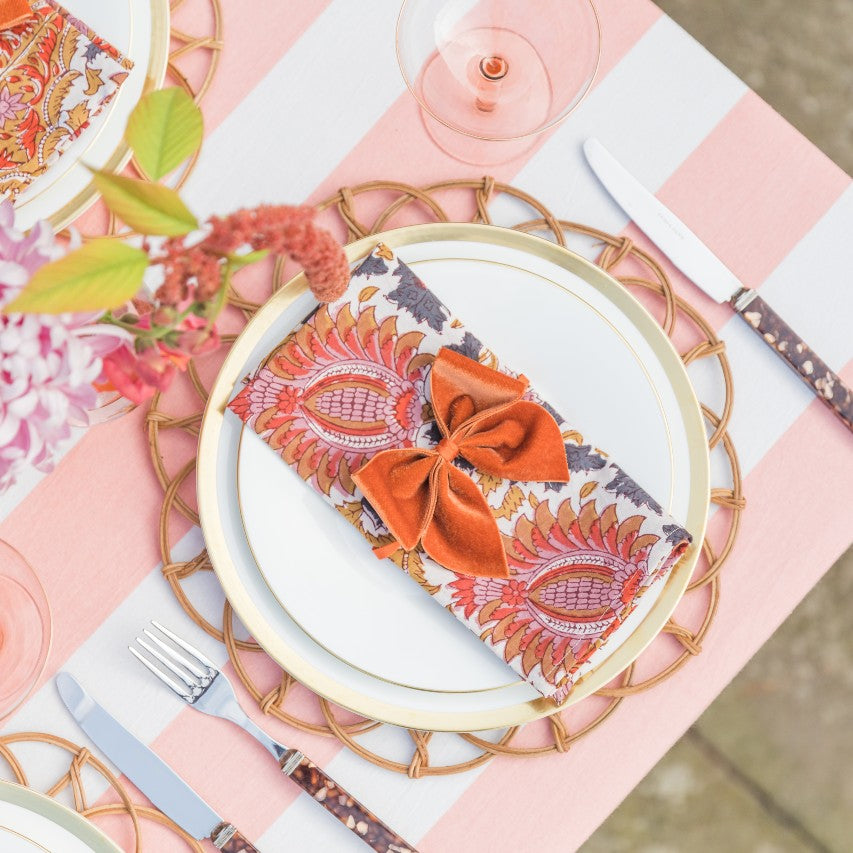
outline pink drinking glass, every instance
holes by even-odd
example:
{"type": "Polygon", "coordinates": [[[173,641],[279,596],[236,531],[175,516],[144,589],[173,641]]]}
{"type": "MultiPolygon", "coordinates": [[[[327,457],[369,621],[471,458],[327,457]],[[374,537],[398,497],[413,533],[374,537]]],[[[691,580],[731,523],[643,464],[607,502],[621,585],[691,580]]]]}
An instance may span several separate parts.
{"type": "Polygon", "coordinates": [[[0,539],[0,720],[10,715],[30,694],[44,669],[51,644],[51,614],[45,591],[31,566],[16,548],[0,539]]]}
{"type": "Polygon", "coordinates": [[[398,62],[406,84],[418,102],[425,127],[438,146],[455,158],[479,165],[500,164],[519,155],[536,143],[535,136],[563,121],[581,102],[592,85],[601,56],[601,28],[592,0],[405,0],[398,16],[396,42],[398,62]]]}

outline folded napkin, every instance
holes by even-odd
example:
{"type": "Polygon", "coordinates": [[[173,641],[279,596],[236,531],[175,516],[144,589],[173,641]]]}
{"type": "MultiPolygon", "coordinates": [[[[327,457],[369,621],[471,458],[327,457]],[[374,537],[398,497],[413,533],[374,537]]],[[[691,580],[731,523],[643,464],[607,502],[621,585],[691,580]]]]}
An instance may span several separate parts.
{"type": "Polygon", "coordinates": [[[567,697],[581,665],[595,657],[651,584],[668,573],[691,541],[691,535],[604,453],[588,443],[518,375],[506,368],[388,248],[380,244],[353,274],[350,287],[338,301],[321,306],[274,350],[228,406],[365,537],[380,556],[389,556],[536,689],[559,704],[567,697]]]}
{"type": "Polygon", "coordinates": [[[88,127],[90,122],[114,96],[134,64],[52,0],[36,0],[32,5],[31,14],[19,23],[0,31],[0,197],[13,198],[53,164],[67,147],[88,127]]]}

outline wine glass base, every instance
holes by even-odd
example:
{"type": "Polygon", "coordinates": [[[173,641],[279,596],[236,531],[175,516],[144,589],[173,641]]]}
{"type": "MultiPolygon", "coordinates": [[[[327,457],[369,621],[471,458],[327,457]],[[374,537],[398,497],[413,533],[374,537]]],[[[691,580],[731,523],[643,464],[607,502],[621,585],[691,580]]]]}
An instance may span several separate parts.
{"type": "Polygon", "coordinates": [[[465,135],[454,130],[441,123],[423,108],[420,108],[421,120],[431,140],[444,152],[458,161],[477,166],[492,166],[504,164],[529,153],[537,143],[538,137],[534,136],[511,140],[495,140],[483,139],[465,135]]]}
{"type": "Polygon", "coordinates": [[[9,544],[0,539],[0,720],[10,715],[30,694],[44,669],[51,643],[51,615],[45,592],[35,573],[23,557],[9,544]]]}

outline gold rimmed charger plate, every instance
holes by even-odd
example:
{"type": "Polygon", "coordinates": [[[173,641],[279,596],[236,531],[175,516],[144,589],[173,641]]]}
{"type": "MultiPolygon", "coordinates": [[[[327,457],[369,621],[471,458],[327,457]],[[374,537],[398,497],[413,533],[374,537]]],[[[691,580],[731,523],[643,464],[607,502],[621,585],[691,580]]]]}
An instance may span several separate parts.
{"type": "Polygon", "coordinates": [[[98,828],[77,812],[38,792],[17,784],[0,781],[0,804],[8,803],[28,812],[27,818],[33,821],[34,826],[7,825],[5,817],[0,816],[0,841],[6,832],[27,843],[27,849],[48,851],[52,853],[66,853],[69,839],[65,835],[65,848],[56,846],[59,841],[49,824],[55,825],[81,843],[80,849],[86,849],[92,853],[121,853],[121,849],[98,828]],[[45,833],[52,834],[55,840],[49,841],[45,833]]]}
{"type": "MultiPolygon", "coordinates": [[[[471,731],[519,724],[554,713],[554,705],[541,697],[485,710],[439,710],[409,707],[353,689],[298,652],[281,636],[264,611],[267,605],[247,589],[244,571],[252,571],[267,581],[268,593],[276,597],[247,540],[241,557],[232,552],[224,531],[225,515],[239,502],[236,494],[224,495],[216,480],[227,404],[236,386],[266,353],[258,353],[258,346],[284,312],[298,300],[310,308],[304,276],[299,275],[282,288],[254,315],[232,348],[212,388],[201,426],[197,482],[201,523],[212,565],[232,606],[251,634],[284,669],[321,696],[363,715],[394,724],[428,730],[471,731]]],[[[698,557],[708,515],[709,481],[707,440],[700,407],[677,351],[652,317],[618,282],[586,259],[541,238],[493,226],[469,224],[441,223],[406,227],[361,239],[345,248],[351,263],[363,258],[380,240],[395,249],[430,242],[480,243],[522,252],[576,275],[609,301],[638,331],[656,359],[663,365],[685,435],[683,461],[690,471],[689,498],[682,519],[694,538],[694,544],[658,590],[652,603],[623,640],[595,666],[581,675],[567,703],[576,702],[601,688],[626,668],[660,632],[683,594],[698,557]]],[[[350,667],[355,663],[325,647],[315,638],[316,643],[350,667]]],[[[285,612],[289,602],[277,600],[285,612]]],[[[569,288],[551,281],[568,293],[569,288]]],[[[510,684],[515,677],[508,669],[510,684]]]]}

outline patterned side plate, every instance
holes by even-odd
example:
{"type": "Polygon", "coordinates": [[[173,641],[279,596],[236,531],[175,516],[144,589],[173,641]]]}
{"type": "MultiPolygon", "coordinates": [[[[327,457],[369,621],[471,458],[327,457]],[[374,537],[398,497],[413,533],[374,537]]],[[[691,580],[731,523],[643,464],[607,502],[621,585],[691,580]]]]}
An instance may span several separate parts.
{"type": "MultiPolygon", "coordinates": [[[[211,559],[228,597],[253,635],[282,666],[321,695],[370,717],[421,729],[473,730],[520,723],[553,712],[553,706],[541,699],[406,576],[374,558],[358,533],[333,513],[283,465],[275,465],[264,444],[245,435],[237,418],[222,412],[236,385],[312,308],[312,301],[298,278],[277,293],[252,320],[231,351],[214,386],[202,428],[199,458],[199,497],[203,528],[211,559]]],[[[618,284],[590,262],[538,238],[488,226],[440,224],[408,227],[360,241],[349,248],[350,260],[362,259],[379,240],[388,243],[470,327],[511,364],[518,365],[588,440],[601,445],[684,522],[698,543],[703,538],[708,500],[708,453],[700,410],[679,357],[653,318],[618,284]]],[[[603,656],[587,667],[569,702],[590,694],[625,668],[665,624],[687,583],[699,550],[694,547],[665,583],[653,587],[609,643],[603,656]]]]}

